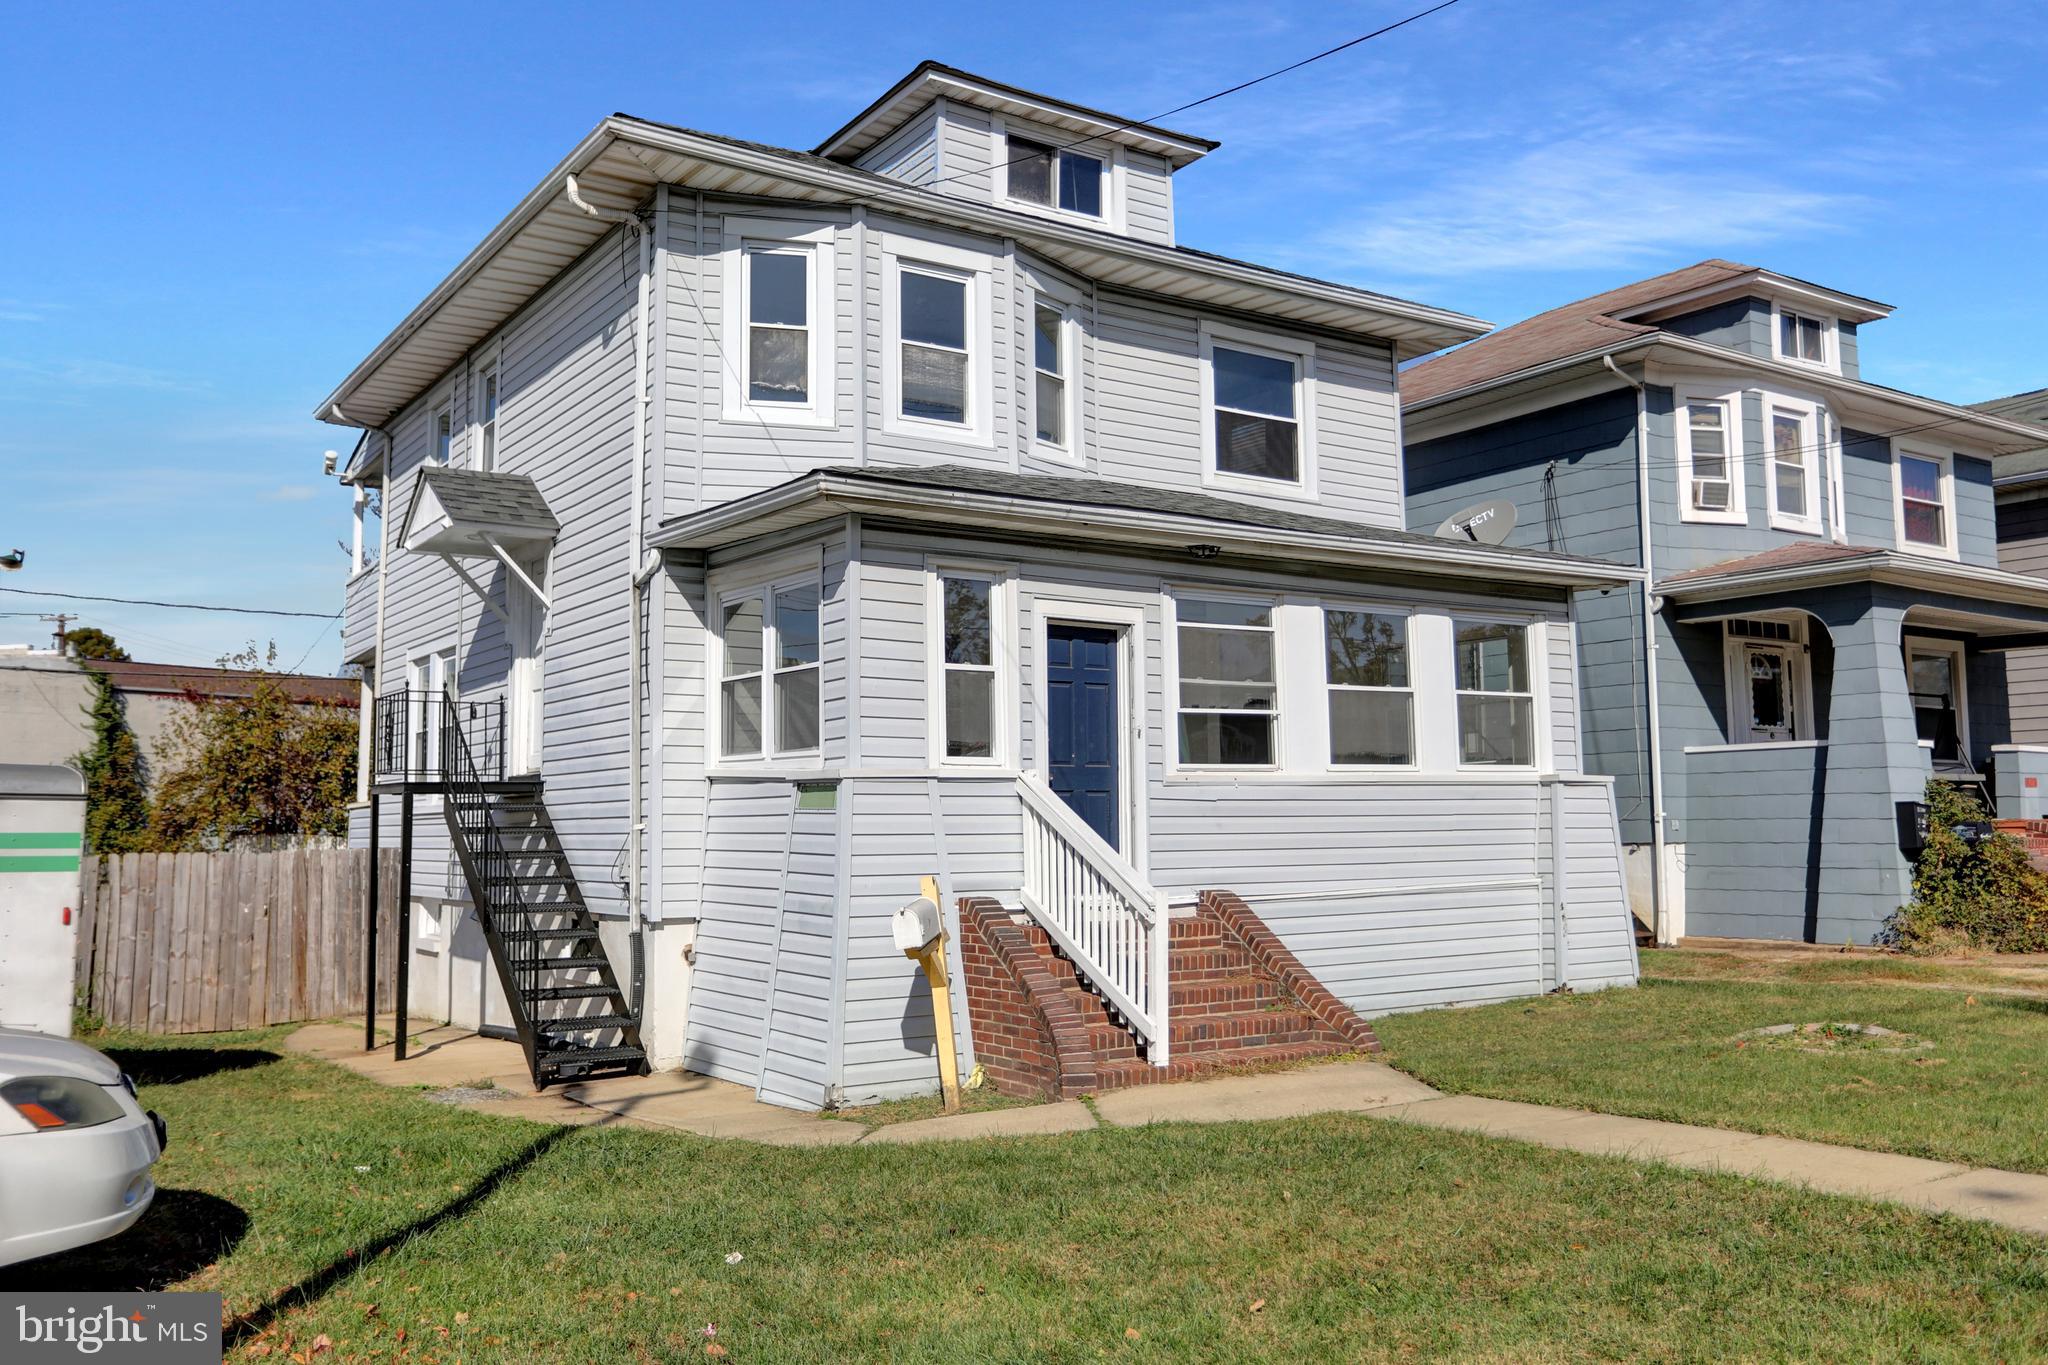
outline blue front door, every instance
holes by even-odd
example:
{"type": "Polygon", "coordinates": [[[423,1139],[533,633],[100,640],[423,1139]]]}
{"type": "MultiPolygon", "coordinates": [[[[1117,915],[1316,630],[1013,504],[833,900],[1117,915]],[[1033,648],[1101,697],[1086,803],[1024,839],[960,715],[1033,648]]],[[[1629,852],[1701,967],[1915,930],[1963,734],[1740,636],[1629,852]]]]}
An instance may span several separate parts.
{"type": "Polygon", "coordinates": [[[1118,633],[1112,629],[1054,622],[1047,625],[1046,666],[1048,716],[1047,759],[1049,785],[1109,846],[1118,847],[1119,769],[1118,633]]]}

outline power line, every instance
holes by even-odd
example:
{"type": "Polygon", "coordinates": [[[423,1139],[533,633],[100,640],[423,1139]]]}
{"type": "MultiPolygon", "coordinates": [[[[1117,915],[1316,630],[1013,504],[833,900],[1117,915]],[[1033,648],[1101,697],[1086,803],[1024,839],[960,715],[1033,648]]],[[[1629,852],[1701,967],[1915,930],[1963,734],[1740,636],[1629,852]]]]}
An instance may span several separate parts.
{"type": "Polygon", "coordinates": [[[0,592],[77,601],[89,601],[160,608],[328,620],[328,614],[293,610],[252,608],[78,594],[14,588],[0,588],[0,592]]]}
{"type": "MultiPolygon", "coordinates": [[[[1450,7],[1460,0],[1442,0],[1438,4],[1272,71],[1143,119],[1127,120],[1102,132],[1068,142],[1051,144],[1054,151],[1068,150],[1105,139],[1115,134],[1165,119],[1261,84],[1390,33],[1450,7]]],[[[981,175],[983,170],[958,173],[925,183],[927,187],[981,175]]],[[[1005,169],[1036,158],[1025,155],[987,168],[989,173],[998,168],[1005,169]]]]}
{"type": "Polygon", "coordinates": [[[346,610],[345,606],[342,611],[338,611],[331,617],[299,660],[290,671],[295,674],[302,672],[306,662],[314,651],[326,637],[335,622],[339,620],[346,610]]]}

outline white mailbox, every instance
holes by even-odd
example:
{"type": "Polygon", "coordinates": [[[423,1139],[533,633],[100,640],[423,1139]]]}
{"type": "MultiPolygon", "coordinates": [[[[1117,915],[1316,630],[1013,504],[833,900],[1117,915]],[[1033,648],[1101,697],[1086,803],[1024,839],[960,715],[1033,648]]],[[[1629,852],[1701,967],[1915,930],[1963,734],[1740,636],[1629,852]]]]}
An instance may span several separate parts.
{"type": "Polygon", "coordinates": [[[933,899],[921,896],[896,911],[892,919],[895,946],[906,955],[915,956],[942,933],[942,923],[939,908],[933,899]]]}

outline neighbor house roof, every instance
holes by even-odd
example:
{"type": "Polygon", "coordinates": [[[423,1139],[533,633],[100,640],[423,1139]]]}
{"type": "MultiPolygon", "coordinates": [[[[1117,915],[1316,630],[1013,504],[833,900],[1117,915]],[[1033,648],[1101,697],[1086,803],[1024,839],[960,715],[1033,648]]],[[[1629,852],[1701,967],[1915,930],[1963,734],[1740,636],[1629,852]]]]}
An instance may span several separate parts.
{"type": "Polygon", "coordinates": [[[1221,144],[998,82],[928,59],[817,147],[817,154],[850,161],[884,140],[914,114],[941,96],[995,113],[1017,115],[1091,139],[1116,142],[1162,156],[1178,169],[1221,144]]]}
{"type": "Polygon", "coordinates": [[[618,115],[602,120],[316,408],[315,417],[345,426],[380,427],[441,377],[617,224],[585,214],[565,197],[565,182],[573,175],[585,200],[610,215],[640,209],[664,183],[714,193],[865,206],[944,226],[1012,239],[1021,247],[1106,285],[1383,340],[1401,357],[1424,354],[1481,334],[1488,325],[1464,314],[1173,245],[1157,243],[994,205],[857,169],[824,156],[618,115]]]}
{"type": "MultiPolygon", "coordinates": [[[[1941,594],[1990,607],[2000,604],[2048,614],[2048,578],[1884,548],[1804,542],[1723,561],[1669,576],[1654,583],[1653,592],[1677,603],[1696,605],[1848,583],[1871,582],[1941,594]]],[[[2037,617],[2008,628],[2039,631],[2046,622],[2037,617]]]]}
{"type": "MultiPolygon", "coordinates": [[[[2041,446],[2000,456],[1995,462],[1995,484],[2003,486],[2048,482],[2048,441],[2041,446]]],[[[1975,410],[2048,427],[2048,387],[1971,405],[1975,410]]]]}
{"type": "Polygon", "coordinates": [[[1640,571],[1611,563],[1529,549],[1483,545],[1156,487],[1075,476],[1037,476],[951,464],[924,466],[820,469],[754,495],[672,519],[650,540],[655,546],[708,550],[849,512],[950,526],[972,525],[1006,533],[1203,554],[1229,554],[1266,559],[1304,559],[1439,575],[1568,587],[1609,585],[1638,579],[1640,571]]]}
{"type": "Polygon", "coordinates": [[[1653,314],[1667,314],[1672,307],[1707,307],[1720,296],[1746,287],[1816,299],[1855,322],[1887,316],[1891,306],[1746,264],[1715,258],[1605,291],[1546,311],[1403,371],[1400,379],[1403,404],[1414,404],[1574,355],[1597,350],[1624,339],[1659,333],[1653,314]]]}
{"type": "Polygon", "coordinates": [[[88,660],[78,666],[104,674],[117,691],[173,695],[195,694],[206,697],[244,697],[252,695],[258,683],[267,678],[277,683],[292,702],[354,706],[359,702],[359,684],[351,679],[298,674],[269,674],[233,669],[126,661],[88,660]]]}

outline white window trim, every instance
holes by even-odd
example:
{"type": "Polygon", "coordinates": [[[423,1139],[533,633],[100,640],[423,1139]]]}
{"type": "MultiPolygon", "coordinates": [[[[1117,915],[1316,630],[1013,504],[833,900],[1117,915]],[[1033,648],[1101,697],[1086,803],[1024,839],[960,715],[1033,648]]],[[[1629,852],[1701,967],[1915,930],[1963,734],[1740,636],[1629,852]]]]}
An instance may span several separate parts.
{"type": "Polygon", "coordinates": [[[1422,691],[1416,641],[1418,620],[1427,614],[1414,608],[1381,602],[1319,597],[1314,603],[1313,644],[1320,669],[1314,676],[1322,697],[1320,754],[1322,771],[1335,774],[1411,774],[1422,770],[1423,750],[1422,725],[1426,710],[1419,695],[1422,691]],[[1410,760],[1407,764],[1344,764],[1334,761],[1329,723],[1329,696],[1336,691],[1399,693],[1409,696],[1410,760]],[[1329,611],[1363,612],[1402,619],[1404,626],[1404,649],[1409,684],[1401,688],[1330,683],[1328,673],[1325,613],[1329,611]]]}
{"type": "MultiPolygon", "coordinates": [[[[1909,635],[1902,639],[1902,666],[1905,670],[1910,703],[1911,689],[1910,661],[1913,654],[1940,654],[1950,657],[1957,722],[1959,752],[1967,763],[1971,754],[1966,650],[1963,642],[1944,638],[1909,635]]],[[[1932,748],[1932,741],[1919,741],[1923,747],[1932,748]]]]}
{"type": "MultiPolygon", "coordinates": [[[[1294,708],[1289,705],[1288,633],[1283,629],[1285,598],[1279,593],[1197,584],[1182,584],[1166,587],[1163,650],[1166,670],[1164,703],[1165,721],[1164,754],[1167,774],[1197,774],[1213,777],[1281,773],[1289,770],[1290,739],[1288,715],[1294,708]],[[1182,713],[1178,643],[1180,602],[1182,598],[1268,605],[1272,623],[1275,708],[1272,715],[1274,761],[1264,765],[1186,764],[1179,758],[1179,720],[1182,713]]],[[[1327,767],[1327,743],[1323,744],[1323,767],[1327,767]]],[[[1217,627],[1258,631],[1259,627],[1217,627]]],[[[1201,623],[1189,623],[1193,628],[1203,628],[1201,623]]]]}
{"type": "Polygon", "coordinates": [[[998,563],[956,559],[926,558],[926,573],[928,761],[933,768],[1014,771],[1020,749],[1020,716],[1015,693],[1020,672],[1016,645],[1015,566],[998,563]],[[949,668],[944,658],[943,581],[946,577],[975,580],[990,584],[990,653],[993,669],[991,696],[992,754],[987,757],[947,756],[946,751],[945,675],[949,668]]]}
{"type": "MultiPolygon", "coordinates": [[[[1150,865],[1147,814],[1147,757],[1150,752],[1146,728],[1146,608],[1141,604],[1125,604],[1040,596],[1032,600],[1031,646],[1032,650],[1031,687],[1033,752],[1038,775],[1049,778],[1045,747],[1049,726],[1049,691],[1046,665],[1048,626],[1055,621],[1115,629],[1120,632],[1119,675],[1119,838],[1116,851],[1139,872],[1149,875],[1150,865]]],[[[1167,740],[1169,762],[1177,750],[1176,736],[1167,740]]],[[[1166,630],[1169,647],[1173,630],[1166,630]]]]}
{"type": "Polygon", "coordinates": [[[494,343],[478,356],[471,374],[465,460],[466,467],[486,472],[485,458],[483,396],[486,376],[496,375],[497,380],[497,411],[492,420],[492,459],[494,468],[503,448],[503,423],[505,390],[501,343],[494,343]]]}
{"type": "Polygon", "coordinates": [[[1840,373],[1839,319],[1829,314],[1800,306],[1789,307],[1777,300],[1772,300],[1770,318],[1771,352],[1774,359],[1787,363],[1836,374],[1840,373]],[[1818,362],[1785,353],[1782,344],[1782,317],[1788,313],[1820,323],[1823,357],[1818,362]]]}
{"type": "Polygon", "coordinates": [[[1674,397],[1674,440],[1678,458],[1678,491],[1681,519],[1687,523],[1746,524],[1748,519],[1744,482],[1745,448],[1742,394],[1740,390],[1721,391],[1698,387],[1679,387],[1674,397]],[[1720,403],[1727,414],[1726,447],[1730,488],[1728,509],[1718,511],[1697,509],[1692,497],[1693,463],[1688,405],[1692,403],[1720,403]]]}
{"type": "Polygon", "coordinates": [[[1762,398],[1762,479],[1765,488],[1768,522],[1772,529],[1802,534],[1820,535],[1824,533],[1821,447],[1826,443],[1823,409],[1812,401],[1764,391],[1762,398]],[[1777,460],[1773,438],[1773,418],[1779,409],[1799,416],[1802,426],[1801,451],[1809,513],[1805,516],[1794,516],[1779,512],[1776,473],[1777,460]]]}
{"type": "Polygon", "coordinates": [[[457,467],[457,429],[453,421],[453,395],[445,391],[430,402],[428,410],[427,438],[423,464],[439,467],[457,467]],[[449,451],[446,461],[440,460],[437,449],[439,425],[445,418],[449,429],[449,451]]]}
{"type": "Polygon", "coordinates": [[[1049,288],[1031,272],[1024,272],[1024,279],[1030,290],[1027,302],[1025,364],[1026,371],[1024,420],[1034,458],[1072,465],[1084,465],[1081,389],[1083,338],[1080,301],[1067,291],[1049,288]],[[1061,310],[1060,343],[1062,350],[1066,441],[1064,446],[1055,446],[1038,438],[1036,342],[1036,309],[1041,303],[1061,310]]]}
{"type": "Polygon", "coordinates": [[[883,312],[884,430],[891,434],[987,448],[992,446],[993,351],[992,257],[917,238],[884,233],[883,312]],[[967,422],[952,423],[902,414],[900,277],[904,268],[964,279],[967,284],[965,331],[969,360],[967,368],[967,422]]]}
{"type": "Polygon", "coordinates": [[[1954,456],[1952,452],[1894,440],[1891,464],[1895,541],[1898,550],[1927,557],[1959,561],[1959,531],[1955,483],[1954,456]],[[1940,484],[1946,544],[1939,547],[1907,539],[1905,527],[1902,457],[1908,456],[1936,463],[1940,470],[1940,484]]]}
{"type": "Polygon", "coordinates": [[[1199,364],[1201,408],[1202,480],[1205,487],[1306,501],[1316,500],[1318,484],[1316,426],[1316,348],[1314,342],[1266,332],[1256,332],[1204,321],[1199,332],[1199,364]],[[1298,468],[1295,481],[1273,480],[1218,470],[1215,430],[1216,411],[1213,354],[1217,343],[1231,349],[1239,349],[1293,361],[1296,366],[1295,394],[1298,468]]]}
{"type": "Polygon", "coordinates": [[[837,426],[837,322],[834,305],[837,258],[837,229],[831,224],[731,215],[726,220],[722,252],[722,420],[781,426],[828,428],[837,426]],[[809,398],[806,403],[753,403],[748,400],[750,347],[746,260],[749,250],[759,248],[809,252],[809,316],[810,351],[809,398]]]}
{"type": "Polygon", "coordinates": [[[1725,717],[1728,748],[1776,747],[1813,742],[1815,730],[1810,649],[1805,617],[1759,613],[1747,619],[1784,620],[1793,627],[1790,641],[1767,641],[1729,634],[1726,621],[1722,622],[1723,633],[1725,717]],[[1749,682],[1746,666],[1749,648],[1771,649],[1786,654],[1795,732],[1791,739],[1756,738],[1750,727],[1749,682]]]}
{"type": "Polygon", "coordinates": [[[422,735],[423,752],[417,756],[424,771],[437,771],[443,761],[441,723],[442,717],[429,718],[430,703],[419,698],[448,695],[456,678],[458,652],[454,646],[432,648],[411,657],[406,663],[406,690],[410,694],[407,705],[406,732],[408,754],[412,737],[416,732],[422,735]],[[439,669],[440,685],[434,686],[434,673],[439,669]],[[415,731],[416,720],[423,728],[415,731]]]}
{"type": "Polygon", "coordinates": [[[1446,689],[1450,695],[1450,733],[1455,769],[1459,774],[1486,773],[1530,774],[1556,771],[1551,750],[1550,686],[1547,624],[1544,618],[1518,613],[1450,606],[1444,612],[1448,644],[1446,689]],[[1528,696],[1531,708],[1531,762],[1527,764],[1467,763],[1463,758],[1462,730],[1456,700],[1464,696],[1528,696]],[[1504,624],[1523,627],[1529,682],[1528,693],[1470,690],[1458,687],[1456,626],[1458,621],[1504,624]]]}
{"type": "Polygon", "coordinates": [[[1121,232],[1125,230],[1124,193],[1127,173],[1125,150],[1120,144],[1077,144],[1073,134],[1062,136],[1055,131],[1028,127],[1015,129],[1016,135],[1054,148],[1053,192],[1054,204],[1042,205],[1011,197],[1008,140],[1013,130],[1005,118],[991,117],[991,163],[994,201],[1006,209],[1056,221],[1121,232]],[[1103,163],[1102,214],[1098,216],[1060,208],[1057,203],[1058,154],[1062,149],[1093,157],[1103,163]]]}
{"type": "Polygon", "coordinates": [[[826,599],[823,587],[822,548],[814,546],[736,566],[711,576],[707,584],[705,696],[706,744],[714,768],[731,768],[749,771],[813,770],[819,767],[822,756],[826,673],[825,630],[826,599]],[[819,747],[777,753],[778,708],[774,682],[775,617],[774,596],[779,590],[812,585],[819,589],[819,747]],[[728,754],[723,750],[724,617],[727,604],[748,597],[759,597],[763,602],[762,682],[762,745],[759,754],[728,754]]]}

